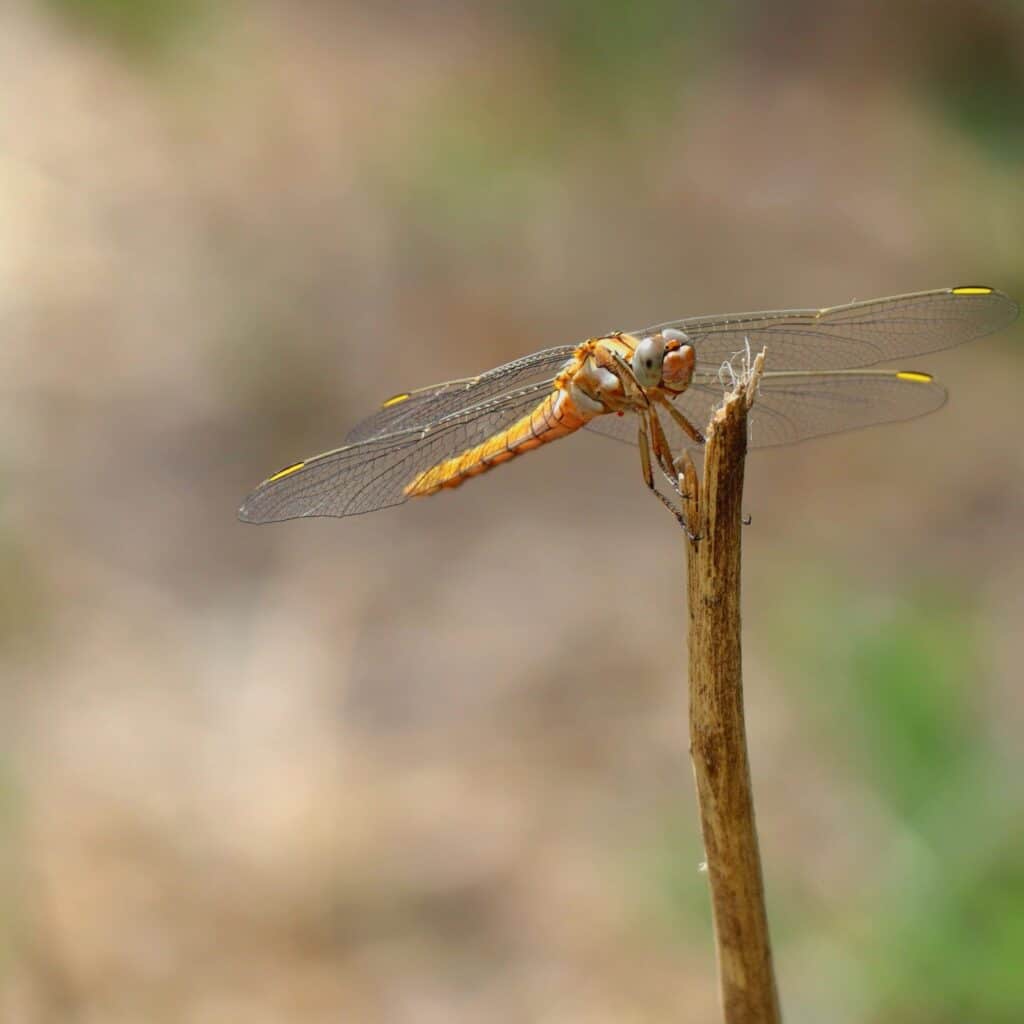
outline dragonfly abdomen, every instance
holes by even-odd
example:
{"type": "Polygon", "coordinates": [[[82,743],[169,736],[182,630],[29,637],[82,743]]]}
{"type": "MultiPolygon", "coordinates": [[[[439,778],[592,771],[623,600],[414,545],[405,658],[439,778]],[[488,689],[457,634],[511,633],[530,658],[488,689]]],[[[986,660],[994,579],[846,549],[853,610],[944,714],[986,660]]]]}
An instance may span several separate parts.
{"type": "Polygon", "coordinates": [[[404,488],[406,497],[428,496],[444,489],[457,487],[470,477],[476,476],[521,454],[574,432],[585,424],[594,415],[580,410],[568,392],[560,388],[550,394],[530,412],[508,427],[479,444],[420,473],[404,488]]]}

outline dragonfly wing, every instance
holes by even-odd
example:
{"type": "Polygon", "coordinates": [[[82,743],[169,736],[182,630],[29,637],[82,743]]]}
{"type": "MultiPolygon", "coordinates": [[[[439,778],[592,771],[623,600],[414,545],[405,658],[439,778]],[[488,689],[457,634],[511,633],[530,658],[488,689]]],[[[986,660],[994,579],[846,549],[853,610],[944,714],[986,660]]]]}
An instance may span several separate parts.
{"type": "Polygon", "coordinates": [[[670,327],[684,331],[692,339],[701,368],[711,372],[749,346],[755,353],[766,346],[769,369],[833,370],[869,366],[888,360],[898,360],[959,345],[997,331],[1012,322],[1020,312],[1016,303],[1003,293],[986,286],[962,286],[859,302],[821,309],[787,310],[689,318],[629,332],[640,337],[670,327]]]}
{"type": "MultiPolygon", "coordinates": [[[[873,425],[915,418],[939,409],[947,399],[946,389],[927,374],[907,371],[858,370],[844,371],[767,373],[762,379],[749,419],[751,448],[793,443],[819,436],[853,430],[873,425]]],[[[722,404],[725,388],[715,380],[706,379],[693,385],[673,402],[697,429],[705,433],[713,411],[722,404]]],[[[590,431],[630,444],[637,444],[637,424],[635,416],[604,415],[586,424],[590,431]]],[[[673,453],[696,444],[664,413],[660,418],[673,453]]]]}
{"type": "Polygon", "coordinates": [[[543,401],[553,388],[552,380],[544,380],[455,410],[430,425],[410,427],[347,444],[340,448],[306,459],[271,476],[250,494],[238,512],[244,522],[265,523],[302,517],[354,515],[399,504],[406,500],[405,487],[423,471],[474,446],[505,429],[543,401]]]}
{"type": "Polygon", "coordinates": [[[631,413],[622,415],[608,414],[595,417],[586,424],[586,429],[591,432],[626,444],[637,445],[639,425],[636,415],[631,413]]]}
{"type": "Polygon", "coordinates": [[[507,392],[525,387],[537,381],[551,379],[574,354],[574,346],[564,346],[541,351],[498,367],[475,377],[460,379],[394,396],[386,401],[379,410],[356,425],[345,437],[345,444],[432,424],[455,412],[507,392]]]}
{"type": "Polygon", "coordinates": [[[947,390],[927,374],[901,371],[867,371],[765,374],[750,414],[750,446],[759,447],[792,443],[810,438],[891,422],[912,419],[937,411],[947,400],[947,390]]]}
{"type": "MultiPolygon", "coordinates": [[[[793,443],[815,437],[923,416],[940,408],[948,398],[945,388],[926,373],[883,370],[851,370],[843,371],[766,373],[762,379],[749,417],[750,447],[763,447],[793,443]]],[[[712,412],[723,400],[723,386],[706,381],[694,385],[675,401],[675,406],[701,430],[705,430],[712,412]]],[[[682,444],[694,444],[677,428],[669,439],[682,444]]]]}

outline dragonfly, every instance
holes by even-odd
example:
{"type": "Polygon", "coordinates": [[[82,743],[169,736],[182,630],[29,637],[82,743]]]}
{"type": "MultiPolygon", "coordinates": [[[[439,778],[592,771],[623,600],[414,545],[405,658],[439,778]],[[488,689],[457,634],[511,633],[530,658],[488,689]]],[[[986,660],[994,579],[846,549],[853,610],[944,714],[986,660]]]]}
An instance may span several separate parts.
{"type": "Polygon", "coordinates": [[[673,501],[659,490],[658,471],[679,495],[675,453],[705,442],[699,427],[721,401],[737,355],[765,348],[767,362],[749,418],[751,447],[788,444],[823,435],[922,416],[940,408],[948,398],[945,388],[924,371],[871,368],[879,364],[950,348],[1000,330],[1019,316],[1016,302],[989,286],[958,286],[825,307],[691,317],[591,338],[579,344],[545,349],[474,376],[395,395],[351,430],[340,447],[292,463],[268,477],[246,498],[238,513],[242,522],[267,523],[306,517],[342,517],[370,512],[451,489],[525,453],[583,429],[639,446],[643,481],[682,521],[673,501]]]}

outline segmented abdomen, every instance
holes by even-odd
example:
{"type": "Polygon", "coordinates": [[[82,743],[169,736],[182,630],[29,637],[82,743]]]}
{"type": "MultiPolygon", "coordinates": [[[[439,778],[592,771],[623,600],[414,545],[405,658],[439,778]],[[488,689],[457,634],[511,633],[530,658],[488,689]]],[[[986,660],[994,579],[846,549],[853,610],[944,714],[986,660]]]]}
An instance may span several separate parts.
{"type": "Polygon", "coordinates": [[[430,495],[444,488],[455,488],[467,479],[480,474],[520,454],[567,435],[583,426],[593,415],[582,414],[566,391],[560,389],[551,393],[529,413],[505,429],[481,443],[418,474],[403,490],[410,497],[430,495]]]}

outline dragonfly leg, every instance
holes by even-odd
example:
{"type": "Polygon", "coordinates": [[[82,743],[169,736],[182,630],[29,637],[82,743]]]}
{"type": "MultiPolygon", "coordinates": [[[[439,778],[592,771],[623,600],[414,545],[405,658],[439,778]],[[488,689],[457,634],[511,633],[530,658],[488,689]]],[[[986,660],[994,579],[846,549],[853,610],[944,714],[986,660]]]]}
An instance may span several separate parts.
{"type": "MultiPolygon", "coordinates": [[[[690,528],[685,515],[655,486],[651,456],[651,446],[649,430],[644,416],[638,416],[639,425],[639,444],[642,468],[645,483],[648,488],[671,513],[679,524],[686,532],[690,540],[698,539],[690,528]]],[[[664,454],[656,448],[655,453],[661,470],[671,480],[665,469],[663,461],[664,454]]],[[[657,424],[656,429],[660,432],[662,441],[664,441],[664,435],[659,423],[654,416],[651,409],[653,423],[657,424]]],[[[678,492],[678,486],[673,483],[673,487],[678,492]]]]}
{"type": "Polygon", "coordinates": [[[703,434],[693,426],[685,415],[684,415],[668,401],[664,399],[656,399],[658,405],[662,406],[669,414],[675,422],[692,441],[697,444],[703,446],[706,440],[703,434]]]}
{"type": "Polygon", "coordinates": [[[650,412],[651,435],[655,440],[654,445],[658,463],[672,488],[679,497],[685,509],[689,497],[684,480],[683,466],[689,456],[689,452],[684,452],[674,460],[672,456],[672,449],[655,409],[651,405],[650,412]],[[660,444],[660,452],[656,451],[660,444]]]}
{"type": "Polygon", "coordinates": [[[650,417],[649,428],[652,445],[660,468],[668,483],[677,494],[683,497],[681,488],[678,483],[679,475],[677,460],[673,459],[670,446],[655,408],[651,406],[648,411],[650,417]]]}
{"type": "Polygon", "coordinates": [[[646,407],[649,403],[646,394],[637,382],[630,364],[617,352],[612,352],[613,359],[620,369],[620,379],[629,397],[640,400],[646,407]]]}

